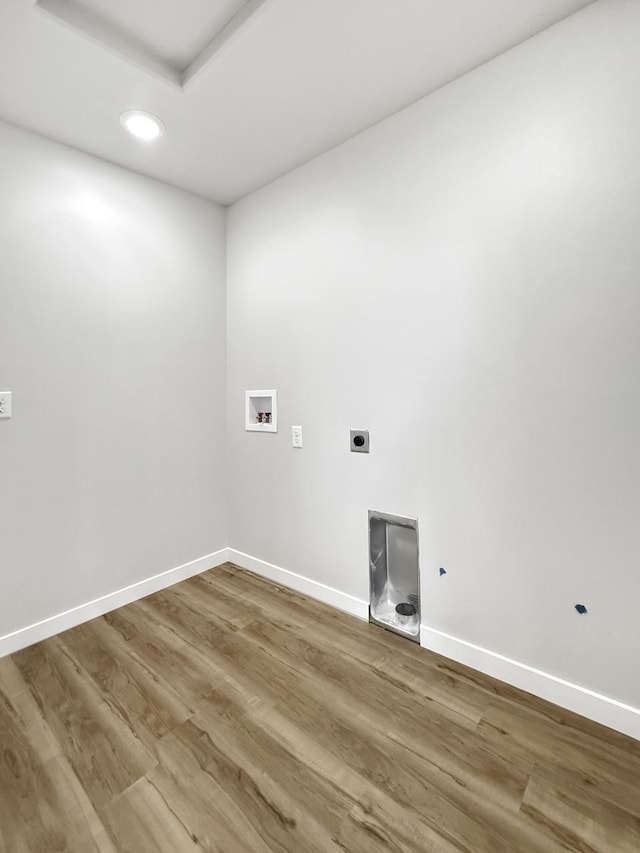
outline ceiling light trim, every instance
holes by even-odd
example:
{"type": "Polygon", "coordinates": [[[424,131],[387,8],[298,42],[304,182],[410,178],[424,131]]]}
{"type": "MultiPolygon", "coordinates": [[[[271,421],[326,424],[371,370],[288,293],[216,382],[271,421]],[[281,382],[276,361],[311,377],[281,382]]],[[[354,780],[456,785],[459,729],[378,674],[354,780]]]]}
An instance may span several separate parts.
{"type": "Polygon", "coordinates": [[[158,116],[146,110],[136,108],[128,109],[121,113],[120,120],[122,126],[133,136],[137,139],[144,142],[154,142],[164,134],[165,128],[164,124],[158,116]],[[142,120],[144,124],[141,127],[136,125],[136,120],[142,120]]]}
{"type": "Polygon", "coordinates": [[[105,17],[92,10],[80,8],[67,0],[36,0],[35,8],[100,46],[106,48],[140,69],[181,90],[197,75],[203,71],[248,25],[268,0],[248,0],[242,7],[193,59],[185,68],[180,68],[163,59],[146,44],[119,27],[105,17]]]}

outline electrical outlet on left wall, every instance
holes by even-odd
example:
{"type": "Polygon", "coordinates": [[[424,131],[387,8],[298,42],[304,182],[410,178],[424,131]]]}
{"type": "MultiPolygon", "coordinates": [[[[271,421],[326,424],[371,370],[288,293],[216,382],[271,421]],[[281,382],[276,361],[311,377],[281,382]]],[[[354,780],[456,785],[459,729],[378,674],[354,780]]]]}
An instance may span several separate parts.
{"type": "Polygon", "coordinates": [[[12,413],[12,396],[11,392],[0,392],[0,418],[10,418],[12,413]]]}

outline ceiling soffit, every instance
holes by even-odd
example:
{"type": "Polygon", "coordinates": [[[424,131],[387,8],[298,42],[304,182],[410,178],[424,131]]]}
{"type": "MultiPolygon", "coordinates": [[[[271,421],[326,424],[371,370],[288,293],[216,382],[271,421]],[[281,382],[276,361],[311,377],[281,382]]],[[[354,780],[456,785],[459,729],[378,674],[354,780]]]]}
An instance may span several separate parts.
{"type": "Polygon", "coordinates": [[[227,0],[219,5],[217,19],[206,21],[192,21],[193,29],[200,34],[208,23],[209,27],[205,44],[187,40],[187,54],[183,45],[167,50],[166,42],[162,45],[141,33],[139,28],[128,27],[119,17],[101,9],[100,3],[89,0],[36,0],[35,7],[85,37],[119,55],[137,67],[179,88],[184,88],[193,77],[210,63],[240,32],[268,0],[227,0]]]}

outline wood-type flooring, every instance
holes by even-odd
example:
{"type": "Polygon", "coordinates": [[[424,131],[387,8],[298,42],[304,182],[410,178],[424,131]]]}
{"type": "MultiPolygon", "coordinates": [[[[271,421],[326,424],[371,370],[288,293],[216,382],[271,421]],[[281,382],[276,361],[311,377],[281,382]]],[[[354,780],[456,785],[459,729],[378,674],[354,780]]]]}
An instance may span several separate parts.
{"type": "Polygon", "coordinates": [[[385,630],[362,622],[228,564],[0,660],[0,852],[5,853],[115,853],[192,853],[454,853],[516,853],[564,851],[632,853],[640,852],[640,743],[431,653],[385,630]]]}

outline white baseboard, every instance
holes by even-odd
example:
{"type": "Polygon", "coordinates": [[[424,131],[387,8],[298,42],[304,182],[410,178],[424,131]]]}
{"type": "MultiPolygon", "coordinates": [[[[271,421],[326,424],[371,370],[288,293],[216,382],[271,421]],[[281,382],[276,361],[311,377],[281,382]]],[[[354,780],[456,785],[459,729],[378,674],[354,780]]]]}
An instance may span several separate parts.
{"type": "MultiPolygon", "coordinates": [[[[342,592],[326,585],[231,548],[225,548],[103,596],[6,635],[0,637],[0,658],[193,576],[230,561],[261,576],[332,606],[363,620],[368,620],[368,602],[342,592]]],[[[640,709],[631,706],[448,634],[422,625],[420,639],[421,646],[630,736],[640,740],[640,709]]]]}
{"type": "Polygon", "coordinates": [[[606,726],[640,740],[640,710],[598,693],[450,635],[422,625],[420,641],[423,647],[470,667],[606,726]]]}
{"type": "Polygon", "coordinates": [[[242,568],[249,570],[263,577],[346,612],[368,622],[368,602],[356,598],[326,585],[233,549],[228,548],[228,560],[242,568]]]}
{"type": "MultiPolygon", "coordinates": [[[[640,710],[600,694],[445,633],[422,625],[420,639],[421,646],[546,700],[601,724],[640,740],[640,710]]],[[[368,620],[368,603],[328,586],[231,548],[228,551],[228,560],[265,578],[314,598],[364,620],[368,620]]]]}
{"type": "Polygon", "coordinates": [[[0,658],[5,656],[125,605],[228,561],[228,550],[225,548],[218,551],[113,592],[8,634],[0,637],[0,658]]]}

